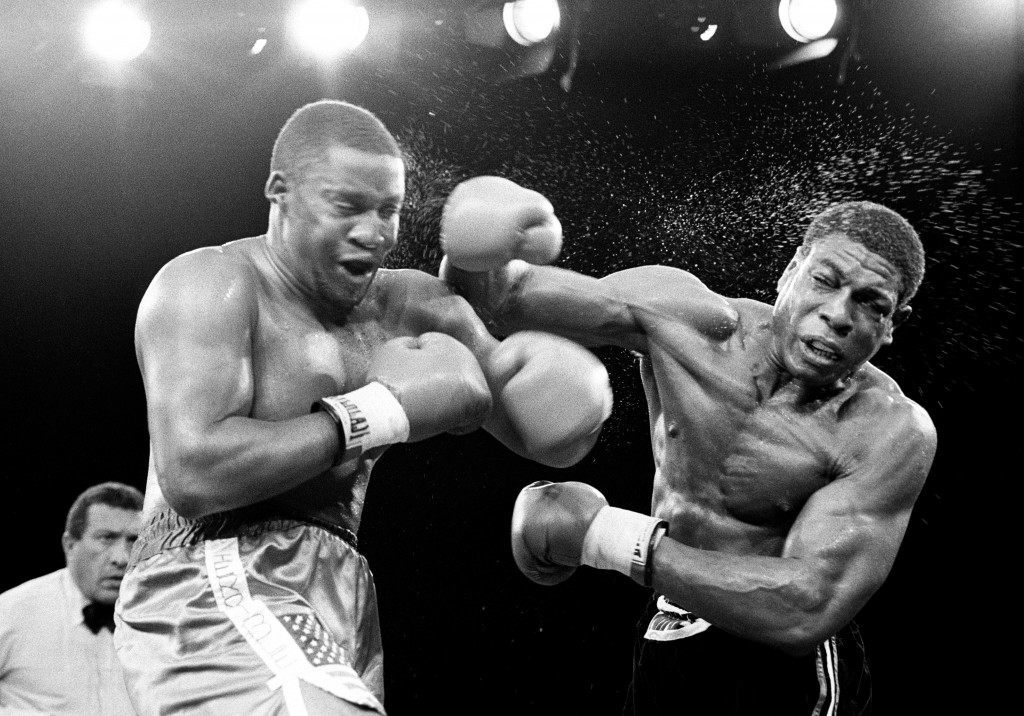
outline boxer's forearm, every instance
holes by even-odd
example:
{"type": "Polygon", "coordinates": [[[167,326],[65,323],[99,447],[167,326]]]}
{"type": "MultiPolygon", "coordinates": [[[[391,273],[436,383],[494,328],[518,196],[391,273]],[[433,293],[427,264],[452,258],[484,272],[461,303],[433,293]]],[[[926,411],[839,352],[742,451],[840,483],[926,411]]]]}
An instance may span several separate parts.
{"type": "MultiPolygon", "coordinates": [[[[156,470],[164,496],[175,510],[187,517],[195,517],[245,506],[281,494],[331,469],[340,448],[335,422],[326,413],[316,413],[278,422],[264,421],[241,417],[230,417],[190,434],[180,431],[170,439],[154,440],[156,470]]],[[[348,467],[346,474],[355,473],[356,463],[348,467]]]]}
{"type": "Polygon", "coordinates": [[[520,260],[514,260],[497,269],[484,272],[472,272],[452,267],[448,261],[443,263],[441,277],[469,302],[494,334],[503,336],[522,330],[540,330],[566,337],[588,346],[617,345],[633,327],[633,321],[627,318],[621,302],[602,287],[598,279],[557,267],[532,265],[520,260]]]}
{"type": "Polygon", "coordinates": [[[742,556],[691,548],[667,537],[661,540],[654,554],[653,587],[659,593],[718,627],[742,637],[772,645],[793,653],[802,653],[811,649],[839,629],[846,620],[838,619],[834,599],[837,593],[835,581],[798,559],[757,556],[742,556]]]}

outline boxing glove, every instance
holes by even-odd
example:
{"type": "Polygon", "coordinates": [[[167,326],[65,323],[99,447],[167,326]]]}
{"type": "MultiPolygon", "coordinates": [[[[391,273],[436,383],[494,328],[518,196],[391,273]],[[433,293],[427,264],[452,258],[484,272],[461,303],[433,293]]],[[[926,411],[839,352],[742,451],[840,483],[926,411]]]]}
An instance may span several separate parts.
{"type": "Polygon", "coordinates": [[[579,460],[589,451],[612,408],[612,393],[606,368],[591,352],[570,340],[538,331],[519,331],[502,340],[486,359],[495,399],[520,437],[528,455],[548,464],[566,466],[579,460]]]}
{"type": "Polygon", "coordinates": [[[439,333],[426,333],[418,337],[400,337],[387,341],[373,352],[367,366],[367,385],[349,393],[323,398],[314,405],[314,409],[327,411],[338,425],[341,449],[336,464],[353,459],[369,449],[399,442],[416,442],[444,432],[467,432],[479,426],[490,412],[492,405],[490,389],[477,359],[466,346],[450,336],[439,333]]]}
{"type": "Polygon", "coordinates": [[[513,556],[521,572],[534,582],[549,585],[564,581],[581,565],[618,571],[645,586],[651,586],[654,550],[667,528],[667,523],[654,517],[609,506],[603,495],[593,487],[579,482],[553,483],[540,480],[527,486],[519,494],[513,512],[511,535],[513,556]]]}
{"type": "Polygon", "coordinates": [[[548,481],[537,481],[522,489],[514,506],[511,530],[511,543],[514,560],[522,573],[536,583],[546,585],[557,584],[569,578],[581,563],[581,554],[586,533],[598,512],[609,503],[594,487],[578,482],[553,483],[548,481]]]}
{"type": "Polygon", "coordinates": [[[556,260],[561,248],[562,230],[551,203],[542,195],[504,178],[493,176],[478,176],[460,183],[447,199],[442,213],[440,242],[451,266],[468,271],[480,272],[498,268],[516,258],[535,264],[546,264],[556,260]]]}

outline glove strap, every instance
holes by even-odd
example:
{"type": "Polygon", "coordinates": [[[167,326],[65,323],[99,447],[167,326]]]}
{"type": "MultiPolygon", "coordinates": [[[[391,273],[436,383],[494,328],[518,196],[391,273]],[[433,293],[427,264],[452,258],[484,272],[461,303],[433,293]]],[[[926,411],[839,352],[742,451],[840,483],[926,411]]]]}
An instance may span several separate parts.
{"type": "Polygon", "coordinates": [[[328,413],[336,423],[338,429],[339,447],[334,465],[358,458],[365,452],[377,447],[402,442],[408,439],[410,427],[405,411],[390,390],[381,383],[373,382],[349,393],[322,398],[311,406],[311,412],[323,411],[328,413]]]}
{"type": "Polygon", "coordinates": [[[651,586],[653,567],[652,557],[655,546],[667,528],[667,522],[650,516],[605,505],[598,512],[585,535],[581,557],[581,563],[595,568],[616,570],[647,587],[651,586]]]}

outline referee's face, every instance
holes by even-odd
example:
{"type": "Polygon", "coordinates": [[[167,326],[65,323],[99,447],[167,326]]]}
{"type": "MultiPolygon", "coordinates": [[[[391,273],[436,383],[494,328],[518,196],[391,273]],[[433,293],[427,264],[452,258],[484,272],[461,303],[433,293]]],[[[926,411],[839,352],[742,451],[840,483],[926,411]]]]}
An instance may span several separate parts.
{"type": "Polygon", "coordinates": [[[113,604],[116,600],[131,548],[139,533],[142,513],[98,503],[88,506],[86,525],[82,536],[76,539],[65,533],[63,542],[67,565],[73,579],[87,601],[108,604],[113,604]]]}

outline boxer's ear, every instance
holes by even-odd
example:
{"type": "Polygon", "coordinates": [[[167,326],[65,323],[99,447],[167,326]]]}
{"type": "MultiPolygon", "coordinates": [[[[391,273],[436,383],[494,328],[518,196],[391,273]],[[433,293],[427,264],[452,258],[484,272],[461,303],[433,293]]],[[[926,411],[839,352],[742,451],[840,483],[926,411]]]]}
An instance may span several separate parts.
{"type": "Polygon", "coordinates": [[[795,252],[791,260],[778,279],[776,288],[778,293],[782,292],[785,285],[795,272],[801,261],[808,253],[808,249],[806,245],[801,245],[795,252]]]}
{"type": "Polygon", "coordinates": [[[287,183],[282,172],[278,171],[272,171],[269,176],[266,183],[264,192],[267,199],[273,204],[280,204],[288,189],[287,183]]]}

